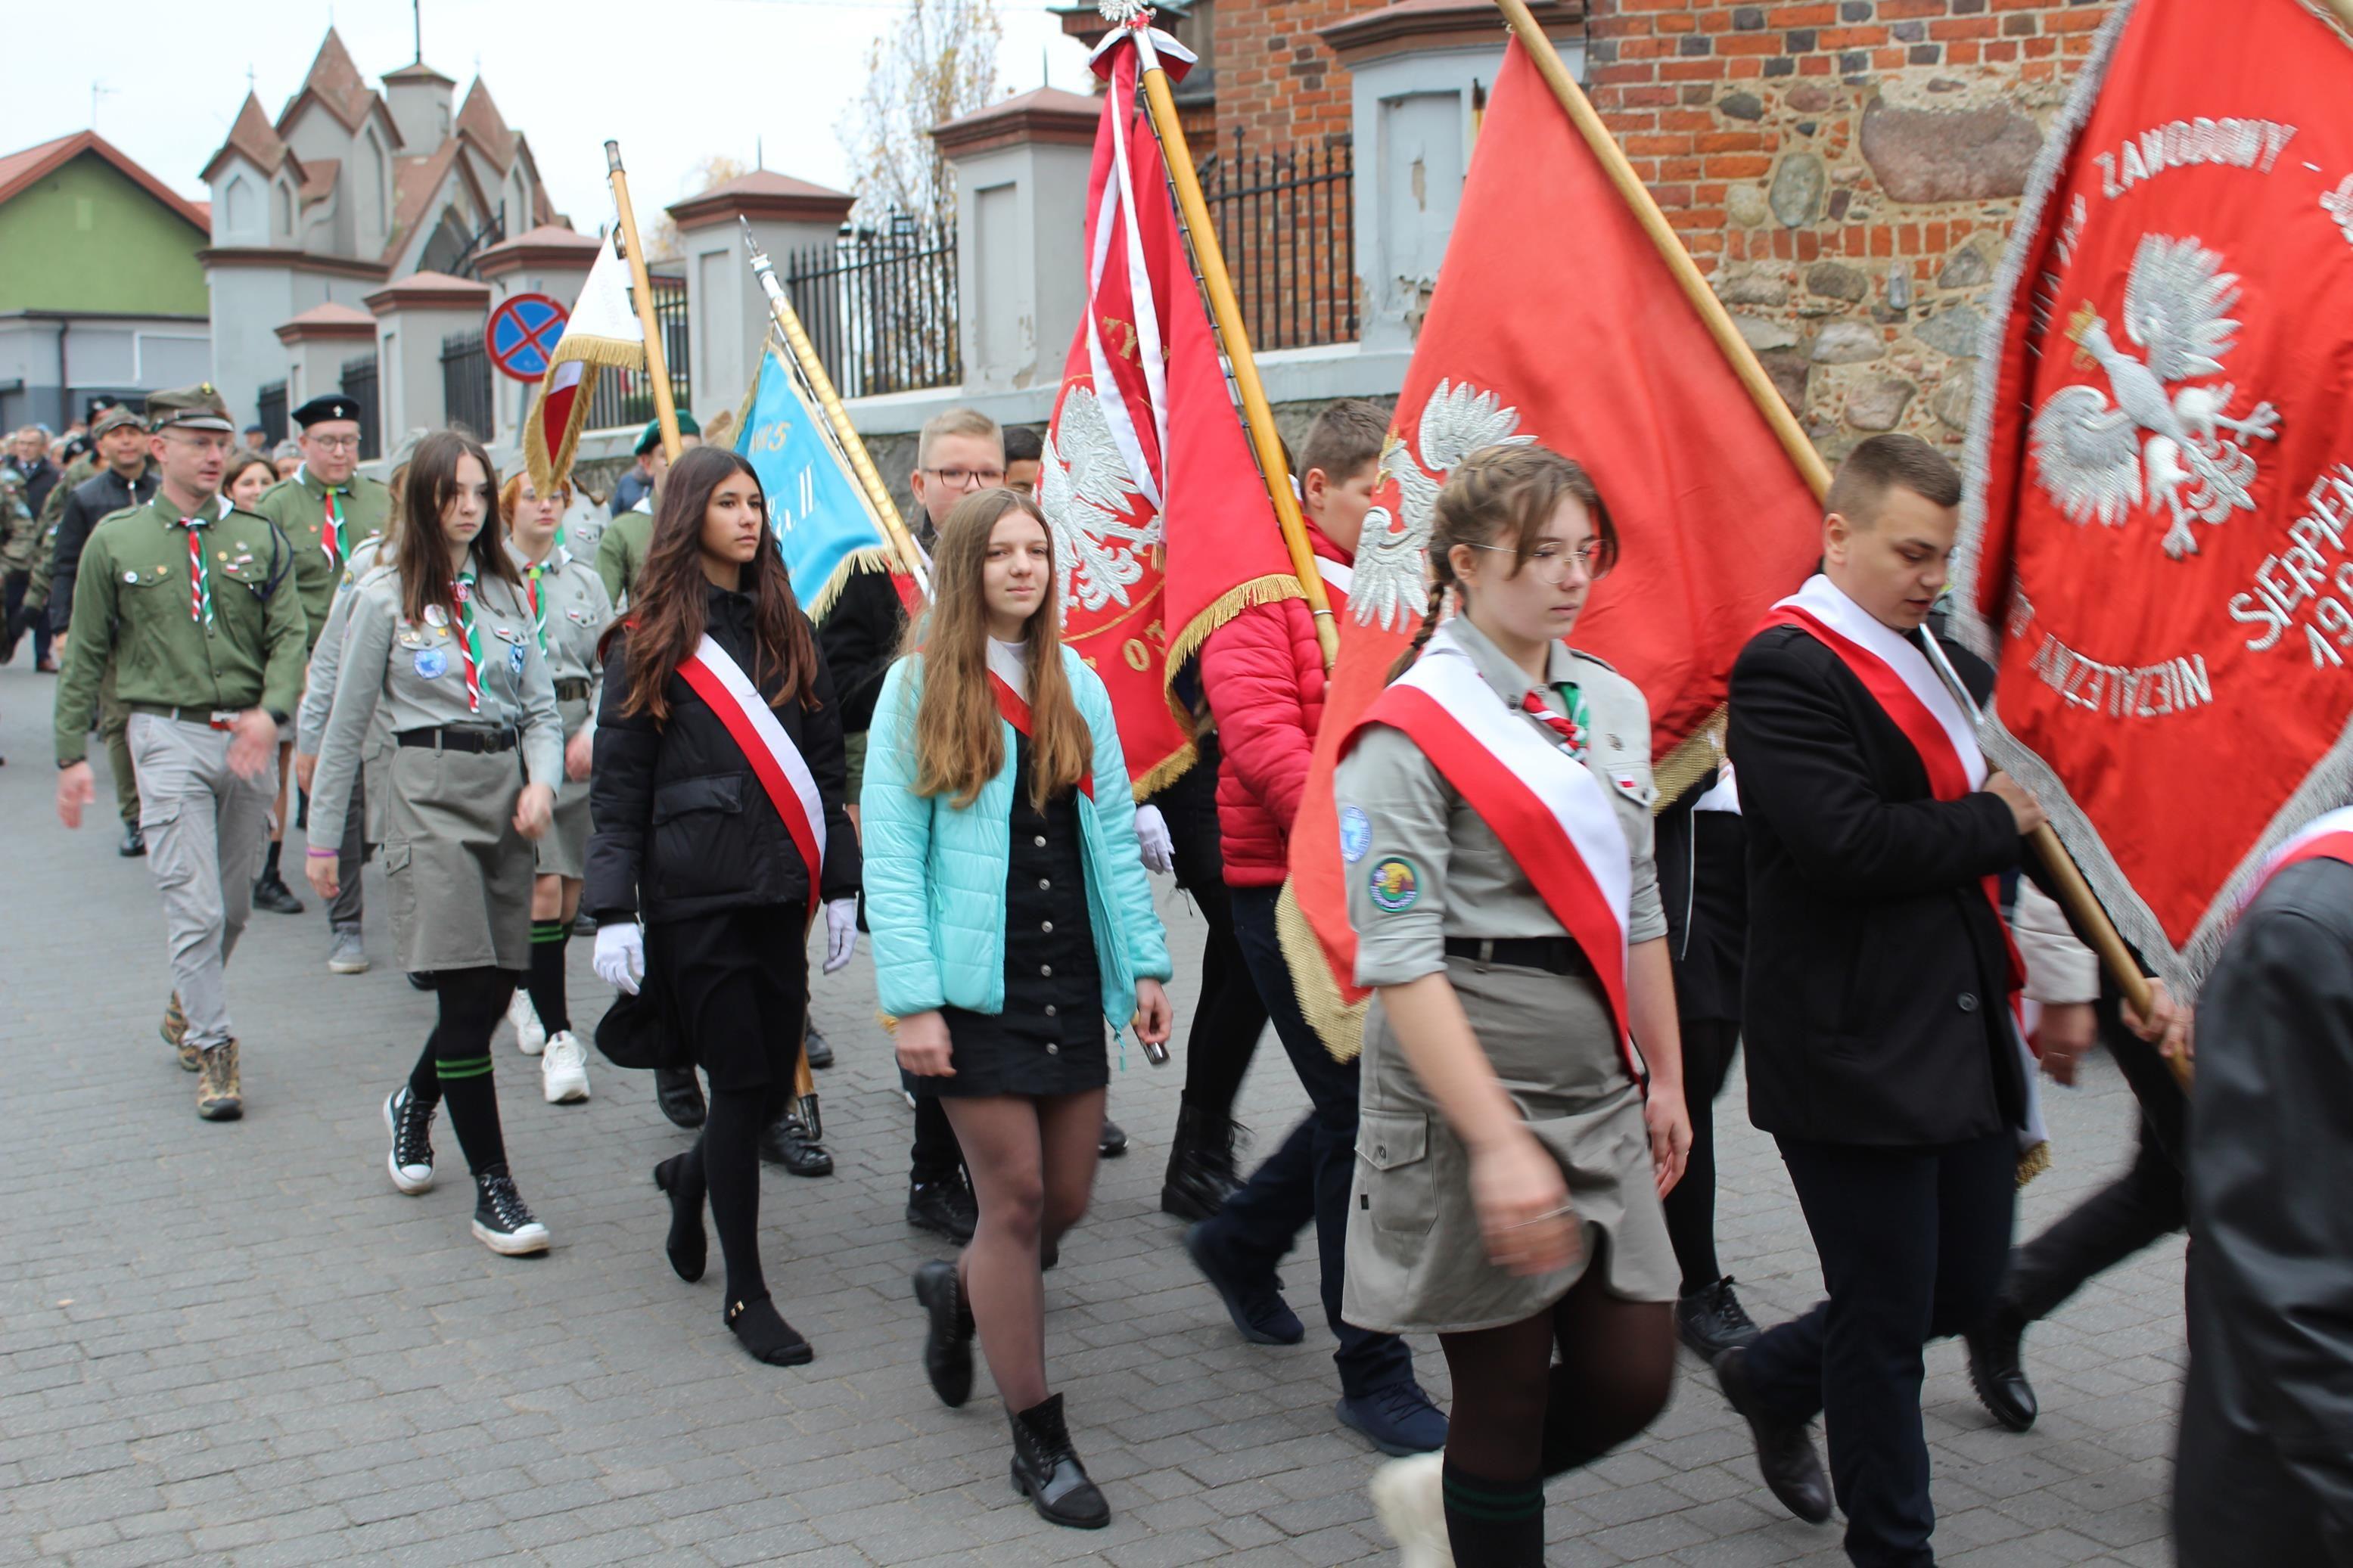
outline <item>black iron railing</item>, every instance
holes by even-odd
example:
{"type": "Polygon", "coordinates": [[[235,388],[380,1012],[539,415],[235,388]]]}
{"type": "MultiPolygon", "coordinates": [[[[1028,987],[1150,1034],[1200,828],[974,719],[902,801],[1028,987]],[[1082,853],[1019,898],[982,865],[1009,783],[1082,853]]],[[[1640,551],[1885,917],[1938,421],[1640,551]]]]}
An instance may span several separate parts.
{"type": "Polygon", "coordinates": [[[1230,155],[1213,155],[1199,166],[1204,193],[1254,350],[1274,350],[1354,341],[1358,335],[1357,296],[1355,280],[1352,147],[1345,138],[1324,147],[1252,154],[1237,131],[1230,155]]]}
{"type": "Polygon", "coordinates": [[[485,442],[491,437],[493,418],[491,369],[481,330],[445,335],[440,354],[447,425],[459,426],[485,442]]]}
{"type": "Polygon", "coordinates": [[[953,223],[927,224],[904,214],[894,214],[878,226],[844,226],[832,243],[786,256],[784,276],[794,307],[840,395],[847,398],[954,384],[962,380],[958,331],[956,234],[953,223]]]}
{"type": "Polygon", "coordinates": [[[380,458],[383,449],[379,414],[379,374],[377,354],[372,353],[342,362],[340,382],[342,393],[358,404],[362,461],[380,458]]]}
{"type": "Polygon", "coordinates": [[[256,422],[262,426],[267,441],[272,447],[286,438],[289,420],[287,381],[280,380],[259,386],[257,395],[256,422]]]}
{"type": "MultiPolygon", "coordinates": [[[[683,278],[655,274],[650,277],[655,315],[665,353],[673,402],[681,410],[691,406],[691,378],[687,282],[683,278]]],[[[646,373],[608,367],[598,373],[592,393],[586,428],[598,429],[644,424],[656,417],[651,379],[646,373]]]]}

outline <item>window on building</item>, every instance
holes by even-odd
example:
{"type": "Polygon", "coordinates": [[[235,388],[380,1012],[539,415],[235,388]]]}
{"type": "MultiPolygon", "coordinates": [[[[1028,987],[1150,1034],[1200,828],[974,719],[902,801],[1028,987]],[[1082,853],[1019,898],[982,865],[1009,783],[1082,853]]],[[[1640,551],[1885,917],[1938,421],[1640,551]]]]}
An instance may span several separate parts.
{"type": "Polygon", "coordinates": [[[291,189],[281,180],[274,187],[274,212],[273,237],[281,240],[291,240],[293,229],[293,202],[291,189]]]}
{"type": "Polygon", "coordinates": [[[241,173],[232,176],[225,194],[224,232],[227,235],[242,237],[256,233],[259,228],[258,199],[251,182],[241,173]]]}

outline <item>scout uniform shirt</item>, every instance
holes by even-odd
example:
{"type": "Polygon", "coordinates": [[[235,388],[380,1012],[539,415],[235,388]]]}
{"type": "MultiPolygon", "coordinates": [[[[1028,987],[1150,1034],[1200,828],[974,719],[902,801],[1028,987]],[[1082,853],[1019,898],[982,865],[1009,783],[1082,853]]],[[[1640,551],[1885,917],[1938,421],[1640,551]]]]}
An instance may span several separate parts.
{"type": "Polygon", "coordinates": [[[509,545],[523,582],[523,596],[557,696],[567,740],[593,712],[593,683],[602,672],[596,644],[614,617],[612,602],[599,575],[560,545],[553,546],[544,561],[533,567],[509,545]]]}
{"type": "Polygon", "coordinates": [[[390,491],[381,481],[357,474],[332,492],[305,467],[264,492],[255,508],[280,526],[294,547],[296,578],[309,628],[306,647],[314,647],[325,626],[331,605],[351,552],[362,541],[383,532],[390,517],[390,491]]]}
{"type": "Polygon", "coordinates": [[[283,534],[267,519],[237,509],[223,495],[207,501],[194,520],[184,520],[160,489],[144,506],[111,514],[93,529],[84,551],[75,593],[72,631],[56,699],[55,749],[61,767],[84,759],[88,720],[107,667],[115,666],[117,697],[133,711],[183,710],[189,718],[260,707],[284,724],[300,698],[305,621],[290,581],[292,552],[283,534]]]}
{"type": "MultiPolygon", "coordinates": [[[[1355,982],[1361,986],[1400,984],[1445,969],[1444,938],[1558,937],[1565,930],[1497,837],[1406,733],[1385,725],[1369,728],[1339,766],[1335,781],[1351,922],[1359,936],[1355,982]]],[[[1586,766],[1608,790],[1631,858],[1629,945],[1664,936],[1667,928],[1655,873],[1651,808],[1657,794],[1651,777],[1647,704],[1639,689],[1601,661],[1555,641],[1540,700],[1550,712],[1579,722],[1586,766]]],[[[1525,674],[1461,615],[1447,626],[1498,699],[1556,745],[1562,739],[1523,707],[1532,686],[1525,674]]]]}
{"type": "Polygon", "coordinates": [[[651,541],[654,521],[649,492],[636,507],[617,516],[599,539],[595,563],[613,605],[622,604],[643,564],[651,541]]]}
{"type": "MultiPolygon", "coordinates": [[[[305,687],[297,718],[295,741],[297,752],[315,757],[321,746],[339,677],[340,658],[346,633],[353,590],[383,562],[384,539],[380,533],[352,547],[333,594],[323,625],[313,621],[310,633],[312,645],[305,687]]],[[[388,742],[379,720],[377,742],[370,751],[378,750],[388,742]]]]}
{"type": "Polygon", "coordinates": [[[395,736],[412,731],[455,727],[519,730],[524,778],[555,790],[561,784],[563,742],[554,692],[527,605],[519,591],[496,577],[478,582],[471,598],[480,652],[474,662],[479,707],[470,700],[462,616],[448,605],[427,605],[422,621],[406,619],[397,570],[386,565],[372,572],[350,592],[333,703],[322,735],[312,794],[312,819],[332,824],[344,821],[359,764],[369,746],[369,724],[379,717],[395,736]]]}

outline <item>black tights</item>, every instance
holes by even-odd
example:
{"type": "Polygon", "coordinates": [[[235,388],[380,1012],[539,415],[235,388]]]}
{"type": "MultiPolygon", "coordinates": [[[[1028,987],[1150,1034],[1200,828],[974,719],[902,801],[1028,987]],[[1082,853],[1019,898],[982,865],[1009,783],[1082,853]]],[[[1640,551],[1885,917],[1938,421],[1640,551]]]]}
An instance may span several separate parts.
{"type": "Polygon", "coordinates": [[[439,1016],[409,1079],[412,1096],[422,1104],[444,1103],[470,1171],[477,1177],[506,1172],[506,1157],[496,1099],[491,1039],[511,1000],[516,978],[512,972],[488,967],[438,972],[435,980],[439,1016]]]}
{"type": "Polygon", "coordinates": [[[1682,1277],[1681,1294],[1690,1296],[1722,1278],[1715,1240],[1715,1171],[1713,1105],[1721,1091],[1738,1045],[1739,1026],[1736,1021],[1687,1019],[1681,1026],[1686,1104],[1693,1129],[1693,1140],[1684,1174],[1662,1202],[1667,1229],[1682,1277]]]}
{"type": "Polygon", "coordinates": [[[706,1192],[724,1264],[727,1302],[752,1301],[768,1293],[758,1249],[758,1140],[760,1133],[782,1110],[790,1089],[789,1079],[785,1089],[712,1089],[703,1130],[685,1158],[681,1192],[706,1192]]]}
{"type": "Polygon", "coordinates": [[[1603,1285],[1604,1259],[1598,1252],[1583,1278],[1546,1312],[1495,1329],[1440,1335],[1454,1393],[1444,1461],[1445,1506],[1450,1539],[1457,1562],[1497,1568],[1541,1568],[1544,1540],[1542,1481],[1590,1462],[1642,1431],[1666,1405],[1673,1369],[1675,1335],[1669,1304],[1630,1301],[1610,1295],[1603,1285]]]}
{"type": "Polygon", "coordinates": [[[1196,1011],[1186,1046],[1184,1102],[1221,1121],[1229,1120],[1238,1093],[1270,1016],[1252,980],[1236,934],[1229,889],[1222,882],[1196,882],[1187,886],[1207,923],[1196,1011]]]}

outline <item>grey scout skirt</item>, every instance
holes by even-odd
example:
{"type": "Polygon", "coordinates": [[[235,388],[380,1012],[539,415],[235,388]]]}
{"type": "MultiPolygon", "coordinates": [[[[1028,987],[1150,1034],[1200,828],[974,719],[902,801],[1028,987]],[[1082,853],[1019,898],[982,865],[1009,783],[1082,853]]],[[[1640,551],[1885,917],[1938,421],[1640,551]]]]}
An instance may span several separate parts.
{"type": "Polygon", "coordinates": [[[533,859],[532,844],[512,826],[517,796],[524,780],[516,750],[485,753],[398,746],[390,753],[383,865],[392,902],[400,966],[409,973],[488,967],[521,972],[528,969],[533,859]]]}
{"type": "Polygon", "coordinates": [[[1591,980],[1449,957],[1447,973],[1482,1048],[1532,1132],[1560,1164],[1583,1232],[1579,1255],[1567,1268],[1541,1276],[1517,1277],[1488,1262],[1470,1188],[1468,1152],[1409,1065],[1377,998],[1367,1012],[1362,1056],[1359,1128],[1346,1241],[1343,1318],[1360,1328],[1388,1332],[1465,1332],[1521,1321],[1548,1309],[1577,1284],[1599,1252],[1610,1294],[1635,1301],[1672,1301],[1680,1281],[1653,1182],[1640,1088],[1628,1079],[1599,986],[1591,980]]]}
{"type": "MultiPolygon", "coordinates": [[[[567,776],[558,784],[551,829],[533,846],[536,874],[543,876],[559,876],[577,880],[585,879],[586,852],[591,826],[588,780],[574,781],[567,776]]],[[[588,716],[589,703],[585,698],[559,701],[564,734],[568,744],[588,716]]]]}

